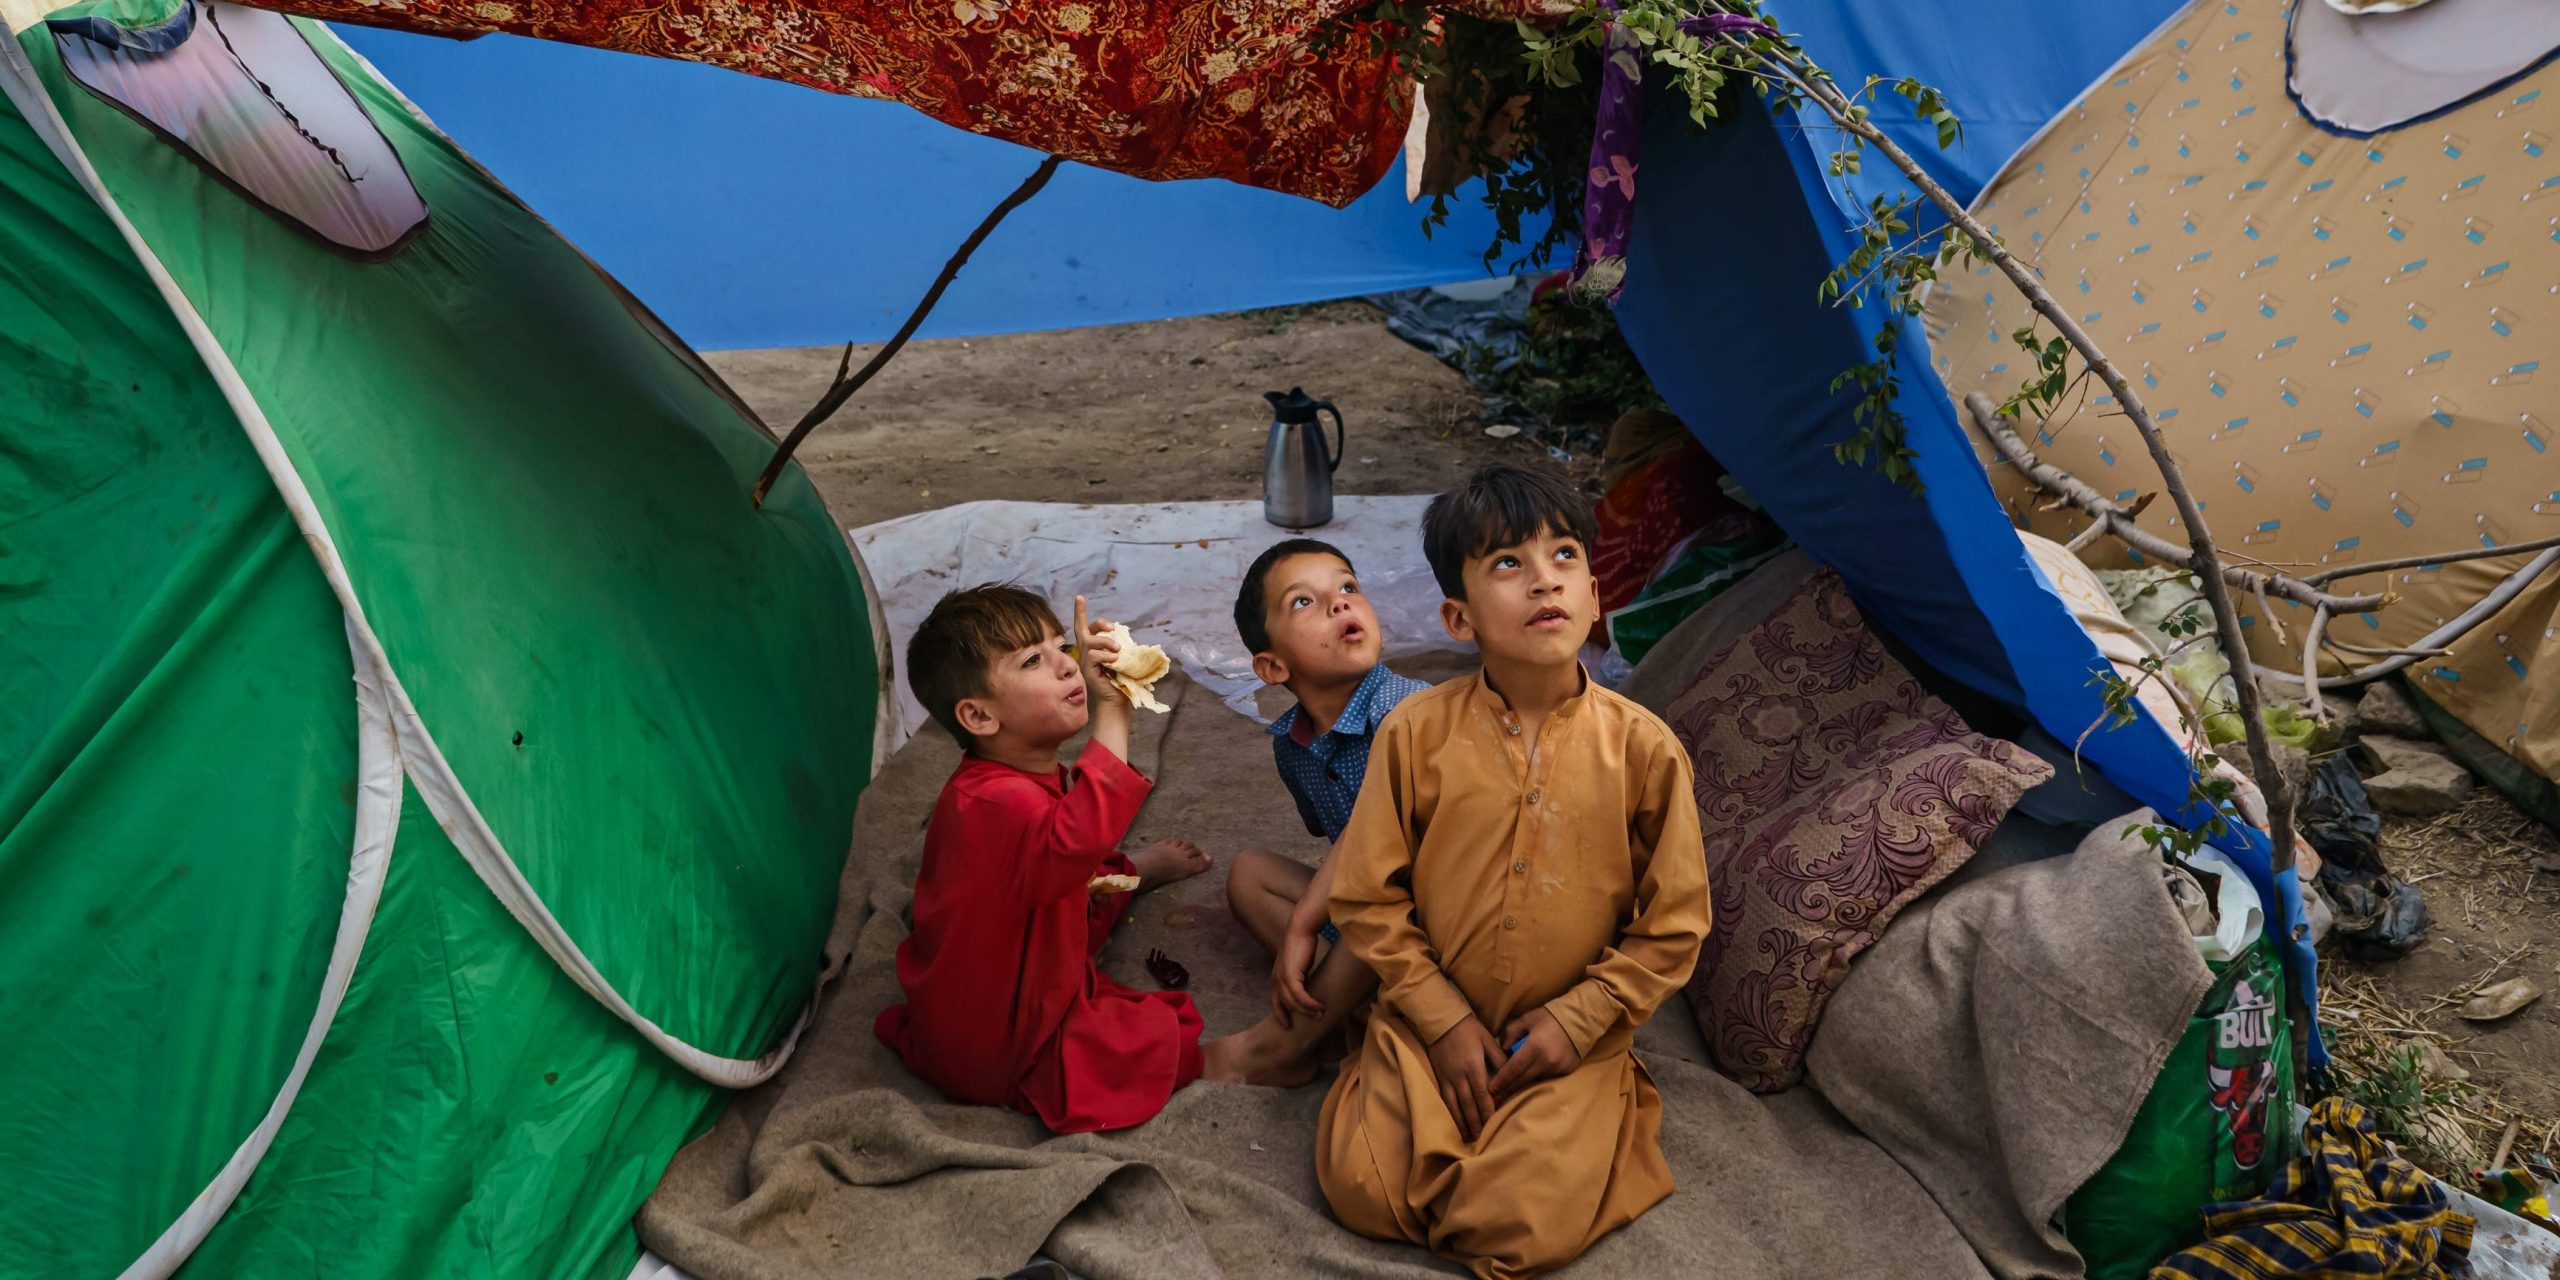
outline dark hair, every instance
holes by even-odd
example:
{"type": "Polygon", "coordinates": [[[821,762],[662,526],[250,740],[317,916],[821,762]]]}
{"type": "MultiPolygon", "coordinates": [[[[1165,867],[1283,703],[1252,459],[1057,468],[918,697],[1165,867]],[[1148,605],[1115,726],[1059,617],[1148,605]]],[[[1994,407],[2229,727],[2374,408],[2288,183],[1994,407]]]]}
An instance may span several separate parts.
{"type": "Polygon", "coordinates": [[[1249,566],[1240,582],[1232,619],[1248,653],[1262,653],[1271,647],[1265,594],[1269,572],[1279,561],[1295,555],[1310,554],[1331,556],[1351,568],[1349,557],[1331,544],[1312,538],[1296,537],[1279,542],[1261,552],[1249,566]]]}
{"type": "Polygon", "coordinates": [[[926,711],[966,749],[975,741],[957,722],[955,708],[962,699],[991,695],[992,663],[1001,656],[1043,641],[1051,632],[1064,633],[1049,603],[1033,592],[1007,584],[982,584],[943,595],[911,637],[905,653],[909,686],[926,711]]]}
{"type": "Polygon", "coordinates": [[[1516,544],[1548,532],[1567,535],[1581,542],[1587,554],[1596,538],[1595,518],[1588,502],[1559,472],[1500,462],[1483,465],[1452,490],[1434,497],[1423,517],[1424,554],[1446,599],[1464,600],[1463,563],[1494,548],[1516,544]]]}

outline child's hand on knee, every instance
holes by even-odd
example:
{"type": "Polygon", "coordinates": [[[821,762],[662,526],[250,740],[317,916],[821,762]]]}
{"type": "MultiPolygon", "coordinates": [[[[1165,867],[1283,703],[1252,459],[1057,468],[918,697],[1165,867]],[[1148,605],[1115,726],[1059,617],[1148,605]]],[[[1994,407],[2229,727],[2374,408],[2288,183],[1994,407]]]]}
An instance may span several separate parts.
{"type": "Polygon", "coordinates": [[[1503,1030],[1502,1039],[1510,1047],[1508,1060],[1489,1085],[1496,1099],[1503,1099],[1537,1081],[1568,1073],[1580,1064],[1580,1055],[1554,1016],[1542,1006],[1514,1018],[1503,1030]]]}
{"type": "Polygon", "coordinates": [[[1441,1095],[1466,1140],[1473,1142],[1495,1110],[1491,1080],[1506,1064],[1506,1054],[1479,1018],[1467,1016],[1430,1045],[1428,1055],[1441,1095]]]}
{"type": "Polygon", "coordinates": [[[1319,934],[1315,927],[1300,929],[1294,918],[1286,930],[1274,964],[1271,986],[1271,1003],[1274,1017],[1282,1028],[1292,1027],[1296,1015],[1319,1019],[1325,1015],[1324,1006],[1307,989],[1305,981],[1315,962],[1319,934]]]}

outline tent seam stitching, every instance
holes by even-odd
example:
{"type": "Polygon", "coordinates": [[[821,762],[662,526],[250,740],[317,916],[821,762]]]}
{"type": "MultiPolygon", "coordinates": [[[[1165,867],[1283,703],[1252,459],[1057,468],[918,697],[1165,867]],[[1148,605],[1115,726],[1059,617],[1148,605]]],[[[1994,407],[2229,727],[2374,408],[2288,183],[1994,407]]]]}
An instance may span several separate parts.
{"type": "Polygon", "coordinates": [[[384,683],[404,770],[476,875],[569,979],[667,1056],[710,1084],[731,1088],[749,1087],[771,1077],[787,1060],[812,1018],[814,995],[777,1047],[757,1059],[724,1058],[678,1039],[630,1005],[594,966],[522,875],[428,732],[358,601],[342,558],[316,504],[255,397],[200,313],[112,197],[17,43],[15,32],[0,23],[0,79],[17,99],[29,122],[112,222],[183,328],[264,464],[384,683]]]}

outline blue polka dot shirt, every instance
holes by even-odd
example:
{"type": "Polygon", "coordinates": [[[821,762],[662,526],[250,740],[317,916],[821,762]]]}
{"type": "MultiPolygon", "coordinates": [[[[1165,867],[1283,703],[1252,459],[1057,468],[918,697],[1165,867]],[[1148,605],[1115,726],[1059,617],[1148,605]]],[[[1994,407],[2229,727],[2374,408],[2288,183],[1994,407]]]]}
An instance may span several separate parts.
{"type": "Polygon", "coordinates": [[[1278,771],[1293,797],[1310,834],[1336,840],[1346,826],[1362,782],[1377,726],[1402,699],[1429,687],[1426,683],[1397,675],[1382,664],[1374,668],[1353,693],[1334,725],[1320,736],[1313,735],[1299,708],[1294,706],[1268,726],[1278,771]]]}

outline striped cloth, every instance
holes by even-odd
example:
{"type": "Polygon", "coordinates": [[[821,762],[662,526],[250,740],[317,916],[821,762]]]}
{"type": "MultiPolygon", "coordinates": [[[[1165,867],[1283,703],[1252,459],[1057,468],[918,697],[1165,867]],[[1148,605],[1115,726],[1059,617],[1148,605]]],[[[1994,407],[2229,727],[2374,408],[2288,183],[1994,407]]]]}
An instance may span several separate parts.
{"type": "Polygon", "coordinates": [[[2473,1218],[2453,1209],[2443,1186],[2385,1145],[2363,1107],[2333,1096],[2314,1106],[2304,1133],[2304,1154],[2289,1164],[2263,1199],[2208,1205],[2203,1212],[2206,1239],[2161,1261],[2147,1280],[2270,1280],[2275,1277],[2370,1277],[2433,1280],[2466,1263],[2475,1225],[2473,1218]]]}

